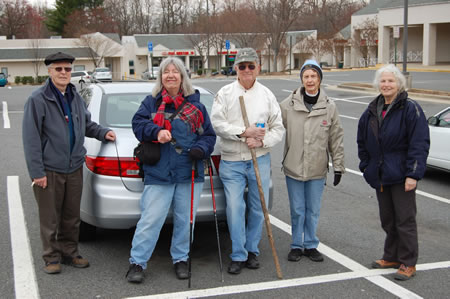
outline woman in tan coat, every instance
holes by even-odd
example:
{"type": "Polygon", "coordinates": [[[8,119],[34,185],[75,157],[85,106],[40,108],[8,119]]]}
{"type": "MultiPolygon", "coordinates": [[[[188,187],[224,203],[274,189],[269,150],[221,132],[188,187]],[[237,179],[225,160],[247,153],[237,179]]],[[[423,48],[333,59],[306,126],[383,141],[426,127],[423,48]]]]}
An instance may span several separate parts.
{"type": "Polygon", "coordinates": [[[317,249],[319,242],[316,233],[320,212],[321,200],[328,168],[329,156],[331,156],[335,175],[334,180],[334,187],[338,184],[345,170],[344,163],[343,130],[335,103],[327,97],[324,91],[319,88],[322,80],[322,70],[315,60],[307,60],[301,68],[300,76],[302,85],[280,104],[282,114],[283,124],[286,129],[286,138],[284,151],[283,168],[286,180],[290,205],[292,232],[292,240],[291,249],[288,255],[288,261],[299,261],[304,254],[313,261],[319,262],[323,261],[323,256],[317,249]]]}

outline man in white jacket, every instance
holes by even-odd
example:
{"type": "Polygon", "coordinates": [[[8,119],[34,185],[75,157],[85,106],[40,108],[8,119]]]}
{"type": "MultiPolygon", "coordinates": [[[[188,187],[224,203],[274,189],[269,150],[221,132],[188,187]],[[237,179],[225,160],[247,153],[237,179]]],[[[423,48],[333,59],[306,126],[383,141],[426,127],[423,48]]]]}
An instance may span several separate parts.
{"type": "Polygon", "coordinates": [[[270,162],[270,148],[281,141],[285,130],[283,126],[279,104],[271,91],[256,80],[260,70],[256,51],[251,48],[243,48],[237,53],[234,67],[237,73],[237,80],[225,86],[218,91],[212,109],[211,120],[216,133],[220,137],[221,158],[219,174],[224,186],[227,205],[227,221],[232,243],[231,262],[227,271],[232,274],[239,274],[244,266],[251,269],[259,269],[259,263],[257,257],[259,253],[258,247],[261,236],[264,217],[260,202],[257,184],[250,149],[255,149],[266,203],[268,202],[271,167],[270,162]],[[246,128],[243,119],[239,99],[240,95],[244,97],[250,127],[246,128]],[[244,190],[248,184],[248,196],[246,202],[244,198],[244,190]]]}

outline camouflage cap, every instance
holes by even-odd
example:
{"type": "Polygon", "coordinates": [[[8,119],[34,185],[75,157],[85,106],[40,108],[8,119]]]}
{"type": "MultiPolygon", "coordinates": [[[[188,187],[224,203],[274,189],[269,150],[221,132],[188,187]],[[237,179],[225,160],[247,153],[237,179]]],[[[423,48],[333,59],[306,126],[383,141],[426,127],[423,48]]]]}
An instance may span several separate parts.
{"type": "Polygon", "coordinates": [[[235,59],[235,65],[236,65],[243,62],[256,62],[258,61],[258,57],[256,51],[252,48],[243,48],[238,51],[238,52],[235,59]]]}

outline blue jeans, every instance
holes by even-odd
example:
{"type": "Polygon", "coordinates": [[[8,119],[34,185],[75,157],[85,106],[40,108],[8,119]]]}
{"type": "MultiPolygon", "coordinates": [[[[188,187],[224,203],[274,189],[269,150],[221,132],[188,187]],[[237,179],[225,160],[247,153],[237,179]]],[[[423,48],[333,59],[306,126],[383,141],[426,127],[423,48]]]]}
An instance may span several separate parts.
{"type": "MultiPolygon", "coordinates": [[[[229,257],[234,261],[246,261],[249,251],[259,256],[259,251],[258,246],[260,241],[264,217],[259,196],[258,188],[252,160],[244,161],[227,161],[221,160],[219,174],[224,186],[227,206],[226,210],[228,226],[232,243],[232,253],[229,257]],[[247,200],[244,199],[244,190],[248,183],[248,193],[247,200]]],[[[268,205],[271,166],[270,154],[265,155],[257,158],[258,165],[263,189],[266,206],[268,205]]]]}
{"type": "MultiPolygon", "coordinates": [[[[129,260],[130,264],[137,264],[146,269],[148,260],[150,259],[156,245],[162,227],[165,221],[171,205],[173,209],[173,230],[170,251],[173,263],[188,260],[189,248],[190,212],[191,183],[184,183],[182,184],[160,185],[146,185],[143,192],[140,203],[141,213],[141,217],[137,224],[132,243],[131,256],[129,260]]],[[[195,220],[195,214],[200,196],[203,186],[203,182],[194,184],[194,222],[195,220]]]]}
{"type": "Polygon", "coordinates": [[[292,237],[292,241],[291,248],[308,249],[317,248],[319,241],[316,232],[319,219],[322,193],[324,188],[325,178],[306,181],[300,181],[286,176],[286,181],[290,205],[292,237]]]}

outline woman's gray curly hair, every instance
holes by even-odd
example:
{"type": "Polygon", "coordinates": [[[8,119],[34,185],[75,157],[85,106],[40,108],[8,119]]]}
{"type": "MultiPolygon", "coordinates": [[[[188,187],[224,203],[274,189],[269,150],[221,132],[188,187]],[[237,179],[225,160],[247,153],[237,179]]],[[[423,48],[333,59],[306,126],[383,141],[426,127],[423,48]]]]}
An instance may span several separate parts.
{"type": "Polygon", "coordinates": [[[398,89],[398,93],[405,91],[406,87],[406,79],[405,77],[396,66],[392,64],[389,64],[382,67],[376,71],[375,77],[373,83],[374,88],[379,92],[380,92],[380,79],[382,74],[387,72],[388,73],[392,73],[394,76],[397,83],[398,89]]]}
{"type": "Polygon", "coordinates": [[[152,91],[152,96],[155,97],[161,92],[164,87],[162,83],[162,75],[169,65],[174,65],[176,69],[180,72],[181,78],[181,87],[183,91],[183,96],[188,96],[195,93],[194,89],[188,75],[184,64],[180,58],[174,57],[168,57],[161,61],[159,73],[156,79],[156,83],[152,91]]]}

